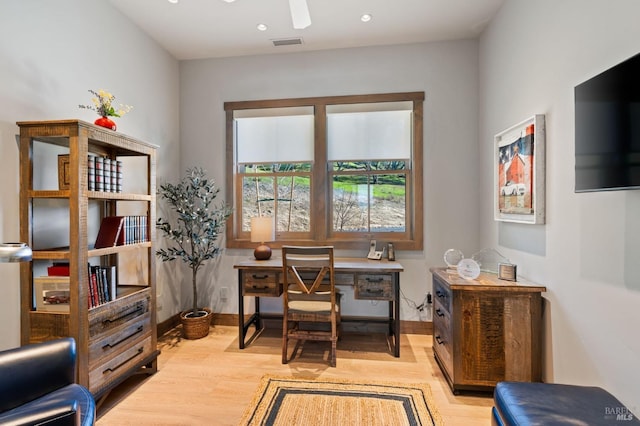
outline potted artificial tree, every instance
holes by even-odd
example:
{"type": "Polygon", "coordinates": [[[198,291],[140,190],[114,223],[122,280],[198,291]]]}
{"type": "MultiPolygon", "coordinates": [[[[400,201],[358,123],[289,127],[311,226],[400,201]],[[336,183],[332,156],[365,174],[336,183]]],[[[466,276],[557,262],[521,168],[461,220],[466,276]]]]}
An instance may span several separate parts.
{"type": "Polygon", "coordinates": [[[188,169],[183,178],[176,184],[166,183],[159,186],[158,195],[166,201],[177,217],[173,223],[166,219],[158,218],[156,226],[170,242],[168,248],[156,250],[156,255],[163,261],[181,260],[190,267],[192,272],[191,283],[193,295],[193,304],[191,309],[180,314],[184,337],[192,340],[208,336],[212,313],[210,309],[198,306],[198,287],[197,278],[198,272],[205,262],[216,257],[221,250],[217,243],[218,238],[223,230],[227,219],[231,213],[231,209],[223,202],[217,205],[213,203],[220,191],[212,180],[207,179],[205,171],[201,168],[188,169]]]}

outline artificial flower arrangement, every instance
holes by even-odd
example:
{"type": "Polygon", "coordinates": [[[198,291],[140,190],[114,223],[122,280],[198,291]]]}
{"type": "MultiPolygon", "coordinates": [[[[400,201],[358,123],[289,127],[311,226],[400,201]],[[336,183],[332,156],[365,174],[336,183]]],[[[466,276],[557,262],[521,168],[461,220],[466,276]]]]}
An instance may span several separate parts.
{"type": "Polygon", "coordinates": [[[90,89],[89,92],[95,96],[90,100],[92,100],[93,105],[79,105],[79,108],[94,110],[102,117],[114,116],[115,117],[120,117],[130,111],[133,107],[129,105],[120,104],[120,108],[116,110],[113,105],[113,101],[116,99],[114,95],[102,89],[95,91],[90,89]]]}
{"type": "Polygon", "coordinates": [[[79,108],[84,109],[89,109],[97,112],[100,117],[96,120],[94,124],[116,131],[116,124],[108,118],[109,116],[120,117],[130,111],[133,107],[129,105],[120,104],[120,108],[116,110],[113,104],[115,97],[114,95],[102,89],[96,91],[89,89],[89,92],[95,96],[92,99],[93,105],[79,105],[79,108]]]}

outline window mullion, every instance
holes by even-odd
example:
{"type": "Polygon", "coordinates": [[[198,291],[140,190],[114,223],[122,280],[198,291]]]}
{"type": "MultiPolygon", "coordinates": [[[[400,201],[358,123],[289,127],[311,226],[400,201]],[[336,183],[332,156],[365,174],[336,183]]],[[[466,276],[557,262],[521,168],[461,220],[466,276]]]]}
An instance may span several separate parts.
{"type": "Polygon", "coordinates": [[[311,230],[315,241],[323,241],[327,240],[330,227],[328,220],[328,198],[329,189],[327,151],[326,110],[326,104],[316,104],[314,110],[314,157],[312,171],[312,184],[311,199],[315,201],[314,207],[311,213],[311,230]]]}

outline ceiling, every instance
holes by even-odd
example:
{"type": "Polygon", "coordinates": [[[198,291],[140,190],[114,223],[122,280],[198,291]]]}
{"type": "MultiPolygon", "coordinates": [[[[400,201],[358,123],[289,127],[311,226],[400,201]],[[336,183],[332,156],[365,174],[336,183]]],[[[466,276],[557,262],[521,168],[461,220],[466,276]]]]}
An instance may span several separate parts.
{"type": "Polygon", "coordinates": [[[221,0],[180,0],[175,4],[165,0],[108,0],[122,13],[179,60],[293,52],[329,49],[476,38],[496,13],[505,0],[307,0],[312,24],[304,29],[293,29],[288,0],[236,0],[231,3],[221,0]],[[302,45],[274,46],[273,40],[302,38],[302,45]],[[366,12],[374,18],[365,24],[359,19],[366,12]],[[258,31],[257,26],[261,23],[268,26],[267,31],[258,31]]]}

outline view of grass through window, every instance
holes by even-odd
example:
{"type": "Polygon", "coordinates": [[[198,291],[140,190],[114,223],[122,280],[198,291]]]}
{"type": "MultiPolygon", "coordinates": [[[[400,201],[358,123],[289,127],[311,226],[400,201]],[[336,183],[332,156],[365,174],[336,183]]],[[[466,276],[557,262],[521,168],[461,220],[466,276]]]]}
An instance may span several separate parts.
{"type": "MultiPolygon", "coordinates": [[[[404,161],[367,161],[365,162],[333,162],[332,167],[332,197],[333,201],[332,224],[333,232],[404,232],[406,223],[406,178],[404,161]]],[[[310,228],[311,189],[310,164],[296,164],[245,165],[243,184],[243,230],[250,231],[250,218],[257,216],[276,216],[276,232],[308,232],[310,228]]]]}
{"type": "Polygon", "coordinates": [[[405,161],[367,161],[365,162],[334,162],[332,166],[333,207],[332,222],[334,232],[404,232],[406,224],[406,186],[405,161]]]}

